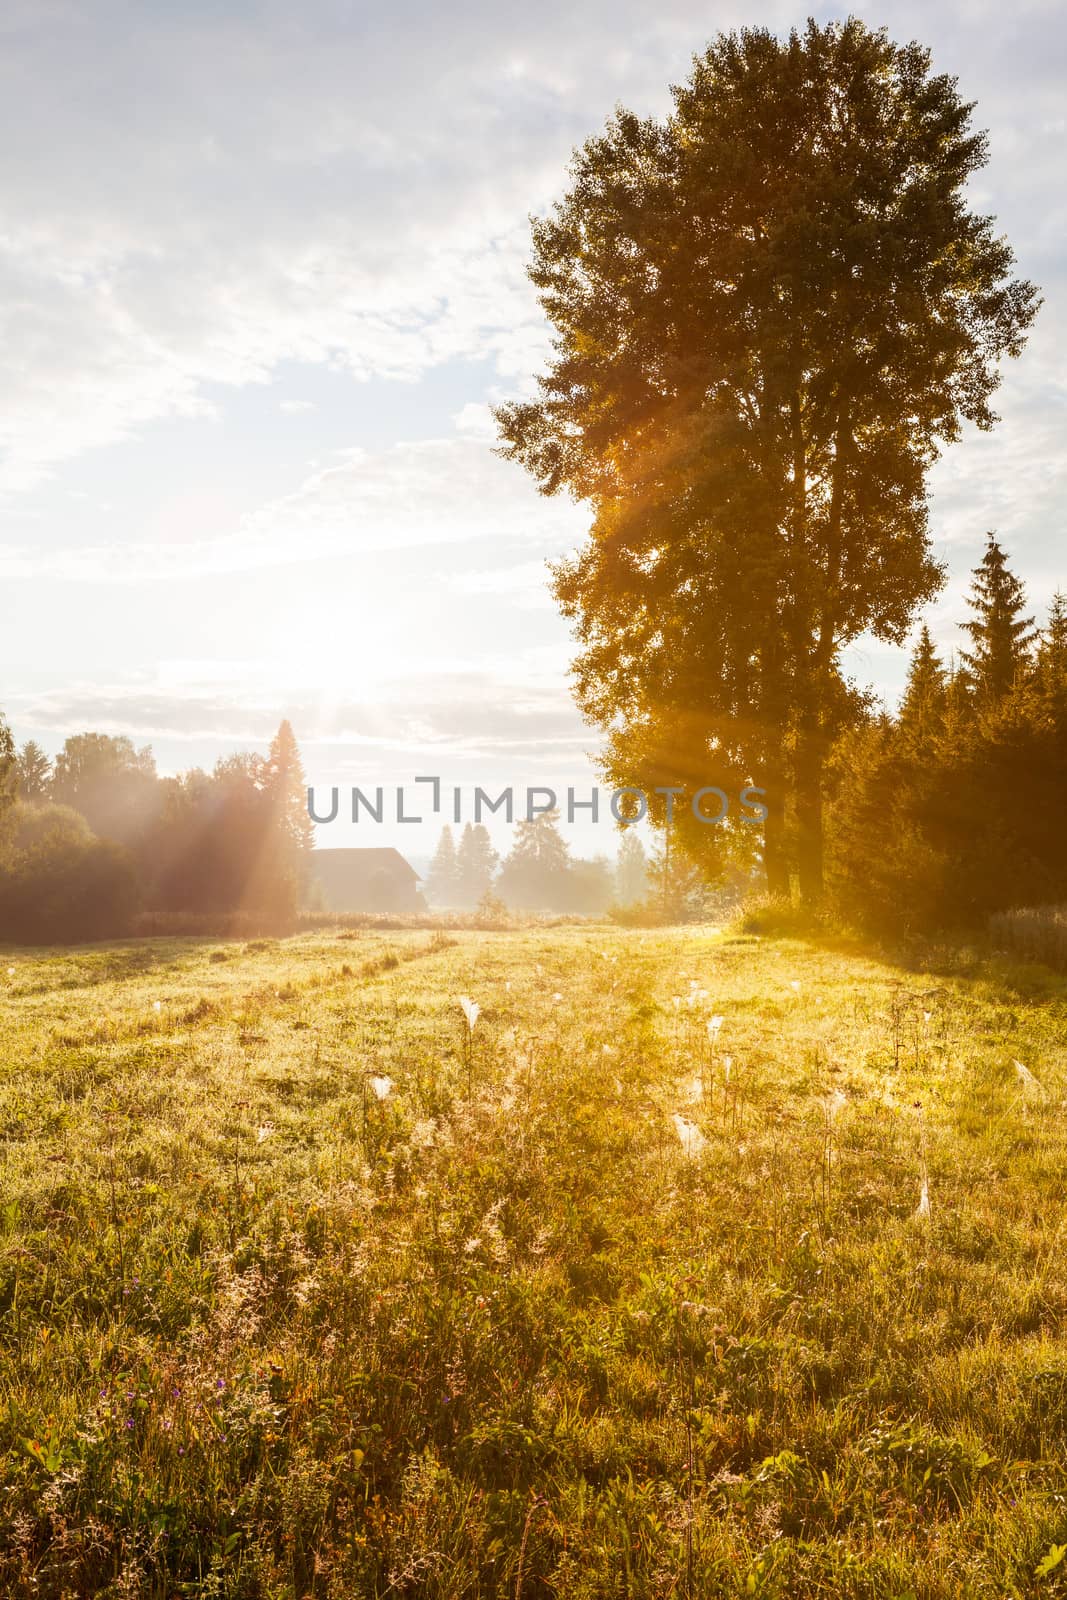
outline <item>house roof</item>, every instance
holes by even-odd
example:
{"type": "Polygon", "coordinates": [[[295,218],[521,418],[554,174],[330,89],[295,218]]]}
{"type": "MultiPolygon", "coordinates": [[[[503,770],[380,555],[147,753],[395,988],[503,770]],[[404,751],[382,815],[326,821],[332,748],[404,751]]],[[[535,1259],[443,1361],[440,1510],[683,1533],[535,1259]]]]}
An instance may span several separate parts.
{"type": "Polygon", "coordinates": [[[408,876],[417,881],[420,876],[395,847],[339,847],[313,850],[310,859],[312,869],[318,876],[342,874],[349,881],[356,878],[368,879],[378,871],[399,877],[408,876]]]}

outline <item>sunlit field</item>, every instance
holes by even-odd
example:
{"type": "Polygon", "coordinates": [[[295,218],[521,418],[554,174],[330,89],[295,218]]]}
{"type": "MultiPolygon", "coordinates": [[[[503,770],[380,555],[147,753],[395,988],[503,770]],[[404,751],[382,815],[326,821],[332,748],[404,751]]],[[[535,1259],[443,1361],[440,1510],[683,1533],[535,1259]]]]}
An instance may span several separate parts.
{"type": "Polygon", "coordinates": [[[1067,983],[1025,968],[915,975],[850,954],[704,928],[649,933],[569,927],[511,933],[331,933],[243,945],[195,941],[9,953],[0,963],[4,997],[0,1448],[4,1451],[0,1590],[10,1596],[452,1597],[743,1596],[995,1597],[1063,1593],[1067,1571],[1067,1269],[1064,1204],[1067,983]]]}

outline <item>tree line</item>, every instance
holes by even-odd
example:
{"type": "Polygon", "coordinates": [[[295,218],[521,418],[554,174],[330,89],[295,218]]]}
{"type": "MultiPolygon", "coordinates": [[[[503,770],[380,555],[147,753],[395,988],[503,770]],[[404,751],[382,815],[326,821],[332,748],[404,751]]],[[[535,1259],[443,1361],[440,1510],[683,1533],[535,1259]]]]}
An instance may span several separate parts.
{"type": "Polygon", "coordinates": [[[295,913],[304,889],[313,833],[307,813],[305,777],[293,729],[283,720],[266,754],[238,754],[218,761],[210,774],[195,768],[176,777],[159,777],[150,748],[136,749],[128,738],[89,732],[69,737],[53,763],[34,740],[16,750],[7,724],[0,717],[0,938],[32,942],[73,941],[128,932],[137,913],[147,909],[165,916],[219,916],[240,912],[259,922],[284,924],[295,913]]]}
{"type": "Polygon", "coordinates": [[[551,811],[517,822],[511,850],[501,859],[484,824],[465,824],[457,845],[451,826],[444,826],[426,877],[425,894],[432,907],[447,909],[468,909],[497,903],[503,908],[521,911],[547,911],[589,915],[602,914],[612,907],[637,905],[648,894],[656,863],[648,863],[641,841],[632,831],[624,833],[616,864],[603,854],[588,860],[573,857],[558,825],[559,812],[551,811]]]}
{"type": "Polygon", "coordinates": [[[478,909],[485,911],[551,912],[590,916],[608,914],[624,921],[642,923],[684,921],[723,913],[755,880],[754,870],[737,862],[711,882],[698,863],[670,847],[669,834],[659,832],[648,854],[633,826],[624,827],[614,863],[606,854],[587,859],[574,857],[559,827],[559,812],[553,811],[517,822],[510,851],[501,857],[484,825],[466,823],[457,843],[450,825],[444,826],[425,880],[425,896],[434,909],[478,909]]]}
{"type": "Polygon", "coordinates": [[[992,533],[973,578],[960,649],[947,663],[937,654],[927,626],[922,627],[911,658],[905,692],[896,715],[870,712],[836,744],[828,764],[828,888],[832,903],[853,923],[894,934],[979,925],[991,914],[1016,906],[1067,900],[1067,600],[1057,592],[1042,631],[1026,613],[1024,588],[992,533]]]}

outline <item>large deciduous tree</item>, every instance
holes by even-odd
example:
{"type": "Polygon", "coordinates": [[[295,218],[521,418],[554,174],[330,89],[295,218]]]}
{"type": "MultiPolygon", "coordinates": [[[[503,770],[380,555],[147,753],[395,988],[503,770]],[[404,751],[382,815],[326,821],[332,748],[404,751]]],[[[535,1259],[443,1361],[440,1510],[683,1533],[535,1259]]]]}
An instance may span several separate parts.
{"type": "Polygon", "coordinates": [[[1034,285],[1012,278],[1012,249],[967,202],[966,182],[986,161],[986,143],[951,77],[932,74],[926,49],[900,44],[852,19],[779,38],[762,29],[720,36],[699,59],[663,122],[621,111],[575,154],[568,193],[534,228],[531,276],[556,335],[537,398],[499,408],[503,454],[523,463],[547,495],[564,490],[591,506],[591,534],[576,557],[557,566],[554,591],[582,646],[574,671],[580,709],[606,733],[605,773],[615,783],[757,781],[769,791],[763,856],[772,889],[789,885],[788,815],[795,815],[800,890],[811,899],[821,890],[823,753],[857,699],[841,670],[841,651],[862,634],[902,643],[917,609],[944,581],[928,545],[926,475],[942,446],[958,438],[965,421],[989,429],[1001,357],[1018,354],[1039,302],[1034,285]]]}
{"type": "Polygon", "coordinates": [[[71,807],[85,817],[94,832],[126,846],[136,846],[158,816],[161,797],[154,758],[149,746],[136,750],[128,737],[89,732],[68,737],[56,758],[50,784],[50,797],[60,805],[71,807]]]}

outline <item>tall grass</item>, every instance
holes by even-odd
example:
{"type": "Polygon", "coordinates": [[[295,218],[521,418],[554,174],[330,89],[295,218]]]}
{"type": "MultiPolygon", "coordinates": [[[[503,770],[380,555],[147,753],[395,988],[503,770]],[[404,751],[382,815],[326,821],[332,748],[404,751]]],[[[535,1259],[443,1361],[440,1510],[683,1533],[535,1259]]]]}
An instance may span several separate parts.
{"type": "Polygon", "coordinates": [[[989,974],[934,980],[800,943],[693,928],[649,933],[567,927],[502,934],[347,931],[235,944],[175,941],[0,956],[3,1020],[0,1084],[0,1594],[22,1597],[480,1597],[880,1597],[1038,1596],[1064,1592],[1067,1260],[1063,1254],[1067,985],[1026,1003],[989,974]]]}
{"type": "Polygon", "coordinates": [[[1067,971],[1067,905],[1047,905],[1021,908],[994,915],[990,920],[990,933],[993,943],[999,948],[1022,958],[1040,962],[1059,971],[1067,971]]]}

